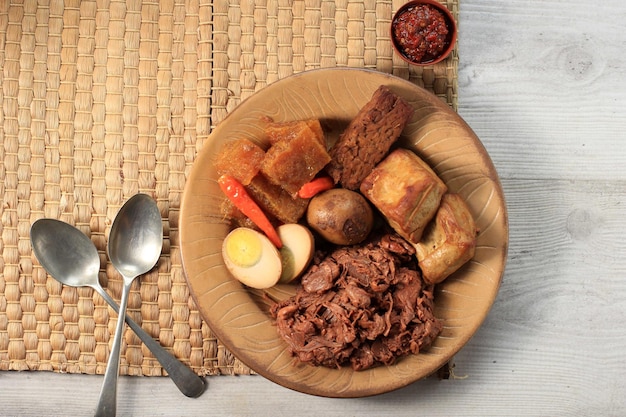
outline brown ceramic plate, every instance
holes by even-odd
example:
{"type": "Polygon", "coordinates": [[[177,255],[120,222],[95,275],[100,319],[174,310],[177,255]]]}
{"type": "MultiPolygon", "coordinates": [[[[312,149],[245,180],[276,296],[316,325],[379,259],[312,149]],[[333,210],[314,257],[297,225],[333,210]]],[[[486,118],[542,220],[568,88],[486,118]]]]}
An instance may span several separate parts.
{"type": "MultiPolygon", "coordinates": [[[[180,231],[183,264],[191,293],[203,317],[222,343],[239,359],[257,373],[288,388],[313,395],[332,397],[358,397],[374,395],[400,388],[431,374],[448,362],[474,334],[485,318],[498,292],[505,264],[508,244],[507,212],[496,170],[482,144],[465,122],[439,98],[407,81],[374,71],[349,69],[322,69],[302,73],[277,81],[244,101],[215,128],[195,161],[187,182],[181,206],[180,231]],[[436,293],[436,316],[443,321],[444,329],[428,351],[401,359],[395,365],[356,372],[349,369],[328,369],[299,363],[289,355],[268,314],[270,303],[261,291],[250,290],[229,275],[222,261],[221,246],[229,228],[218,210],[223,197],[216,182],[217,176],[213,166],[214,156],[226,141],[244,137],[256,141],[262,136],[261,116],[269,116],[278,121],[318,117],[331,136],[337,136],[382,83],[414,105],[416,114],[403,133],[402,144],[414,150],[428,162],[446,183],[451,191],[460,193],[468,203],[480,229],[475,257],[460,270],[440,285],[436,293]]],[[[282,299],[294,293],[293,286],[278,286],[268,291],[270,297],[282,299]]]]}

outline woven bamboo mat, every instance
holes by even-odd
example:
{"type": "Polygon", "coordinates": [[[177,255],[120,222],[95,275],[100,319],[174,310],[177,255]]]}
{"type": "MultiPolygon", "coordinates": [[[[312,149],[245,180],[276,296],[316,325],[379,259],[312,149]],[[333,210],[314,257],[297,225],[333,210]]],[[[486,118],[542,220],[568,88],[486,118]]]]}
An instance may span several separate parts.
{"type": "MultiPolygon", "coordinates": [[[[31,253],[29,227],[37,218],[52,217],[77,226],[95,242],[102,260],[100,280],[114,298],[120,300],[121,280],[106,258],[106,238],[114,215],[126,199],[140,191],[154,196],[165,220],[165,247],[157,269],[134,283],[129,301],[129,314],[165,347],[201,375],[253,373],[222,346],[196,310],[185,281],[178,244],[178,215],[186,176],[209,133],[242,100],[276,80],[309,69],[340,66],[368,68],[397,75],[433,91],[456,110],[458,52],[444,62],[425,69],[409,67],[393,54],[388,32],[392,14],[404,0],[214,0],[117,1],[113,0],[45,0],[37,2],[0,1],[0,358],[0,370],[32,370],[95,374],[104,374],[117,316],[93,290],[64,287],[48,276],[31,253]]],[[[126,375],[164,375],[164,370],[130,330],[125,331],[120,373],[126,375]]],[[[446,4],[458,18],[458,0],[446,0],[446,4]]]]}

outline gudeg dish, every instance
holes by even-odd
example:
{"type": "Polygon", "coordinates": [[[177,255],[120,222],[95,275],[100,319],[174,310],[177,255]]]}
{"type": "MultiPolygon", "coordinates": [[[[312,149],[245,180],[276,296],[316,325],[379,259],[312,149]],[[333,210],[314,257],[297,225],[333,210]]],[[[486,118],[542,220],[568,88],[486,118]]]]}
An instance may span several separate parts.
{"type": "Polygon", "coordinates": [[[183,265],[191,293],[201,314],[221,342],[239,359],[257,373],[287,388],[314,395],[332,397],[361,397],[379,394],[400,388],[431,374],[448,362],[474,334],[484,320],[497,294],[503,274],[508,246],[508,220],[502,189],[495,169],[484,147],[468,125],[439,98],[412,83],[387,74],[367,70],[345,69],[321,69],[301,73],[275,82],[244,101],[216,127],[200,152],[189,175],[181,204],[180,233],[183,265]],[[416,113],[403,132],[400,144],[417,152],[435,171],[451,190],[463,196],[470,208],[480,229],[475,256],[462,268],[437,287],[435,298],[435,314],[443,323],[443,331],[428,351],[406,357],[394,365],[357,372],[347,368],[329,369],[302,364],[290,356],[268,313],[273,300],[284,300],[295,292],[294,285],[279,285],[264,291],[247,288],[229,274],[224,265],[221,253],[222,242],[229,230],[229,224],[219,212],[222,199],[213,162],[216,154],[226,141],[244,137],[258,143],[263,131],[261,117],[268,116],[279,122],[314,117],[320,119],[328,136],[337,137],[377,88],[384,84],[415,106],[416,113]]]}

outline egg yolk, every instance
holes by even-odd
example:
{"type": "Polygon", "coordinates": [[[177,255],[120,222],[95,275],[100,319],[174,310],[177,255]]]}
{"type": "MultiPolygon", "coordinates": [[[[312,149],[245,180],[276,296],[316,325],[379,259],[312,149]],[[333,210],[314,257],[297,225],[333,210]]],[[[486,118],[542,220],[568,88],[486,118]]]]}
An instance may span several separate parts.
{"type": "Polygon", "coordinates": [[[233,231],[226,243],[226,252],[231,261],[235,264],[242,267],[250,267],[254,265],[260,260],[262,253],[262,243],[254,231],[242,228],[233,231]]]}

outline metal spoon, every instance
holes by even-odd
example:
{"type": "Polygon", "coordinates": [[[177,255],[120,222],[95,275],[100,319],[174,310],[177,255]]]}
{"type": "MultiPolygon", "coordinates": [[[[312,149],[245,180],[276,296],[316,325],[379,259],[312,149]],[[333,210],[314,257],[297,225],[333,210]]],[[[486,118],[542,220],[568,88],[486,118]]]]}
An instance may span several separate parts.
{"type": "Polygon", "coordinates": [[[120,307],[116,329],[95,416],[116,416],[117,384],[125,314],[131,286],[135,278],[151,270],[157,262],[162,251],[163,231],[161,216],[154,200],[145,194],[136,194],[127,201],[119,210],[113,222],[109,236],[108,247],[109,258],[113,265],[123,277],[123,284],[120,307]]]}
{"type": "MultiPolygon", "coordinates": [[[[67,223],[53,219],[44,218],[35,221],[31,227],[30,236],[34,253],[38,261],[53,278],[66,285],[74,287],[91,287],[119,314],[119,307],[100,284],[98,277],[100,266],[100,259],[96,248],[92,241],[77,228],[67,223]]],[[[172,355],[157,342],[138,324],[126,315],[126,322],[153,354],[182,393],[188,397],[198,397],[204,390],[204,380],[172,355]]]]}

